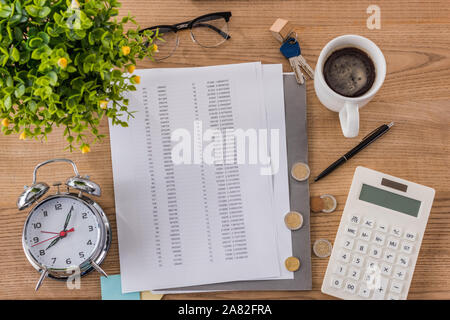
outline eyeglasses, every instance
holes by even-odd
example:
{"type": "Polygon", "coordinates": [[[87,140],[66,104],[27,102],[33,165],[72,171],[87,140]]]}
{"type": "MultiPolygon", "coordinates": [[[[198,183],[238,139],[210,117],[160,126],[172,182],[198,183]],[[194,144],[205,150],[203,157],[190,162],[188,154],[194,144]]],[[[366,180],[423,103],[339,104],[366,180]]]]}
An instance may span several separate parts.
{"type": "Polygon", "coordinates": [[[174,53],[179,44],[178,31],[188,29],[190,30],[191,39],[200,46],[208,48],[216,47],[231,38],[228,32],[228,22],[231,16],[231,12],[218,12],[200,16],[190,21],[180,23],[172,25],[159,25],[141,30],[141,32],[148,30],[153,31],[157,36],[152,43],[157,45],[157,52],[154,53],[153,58],[158,61],[168,58],[174,53]]]}

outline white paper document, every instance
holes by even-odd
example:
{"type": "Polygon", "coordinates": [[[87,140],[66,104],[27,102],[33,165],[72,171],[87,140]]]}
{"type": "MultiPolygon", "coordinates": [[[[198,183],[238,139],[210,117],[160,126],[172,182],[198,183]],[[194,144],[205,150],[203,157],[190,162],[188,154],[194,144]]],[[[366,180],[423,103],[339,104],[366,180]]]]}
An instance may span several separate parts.
{"type": "MultiPolygon", "coordinates": [[[[271,84],[263,80],[263,74],[279,72],[263,68],[260,63],[194,68],[137,70],[142,82],[135,91],[128,94],[130,110],[137,111],[128,128],[110,126],[110,132],[121,274],[123,293],[243,280],[292,278],[292,273],[286,272],[281,263],[292,250],[290,234],[280,227],[280,220],[289,206],[286,152],[284,132],[280,132],[282,146],[277,167],[285,171],[280,175],[261,174],[275,165],[269,148],[258,145],[256,154],[249,149],[250,140],[259,142],[272,124],[282,120],[284,131],[284,119],[279,112],[270,111],[265,94],[271,84]],[[243,134],[248,143],[242,164],[242,144],[229,138],[243,134]]],[[[275,90],[280,86],[276,80],[272,80],[275,90]]]]}

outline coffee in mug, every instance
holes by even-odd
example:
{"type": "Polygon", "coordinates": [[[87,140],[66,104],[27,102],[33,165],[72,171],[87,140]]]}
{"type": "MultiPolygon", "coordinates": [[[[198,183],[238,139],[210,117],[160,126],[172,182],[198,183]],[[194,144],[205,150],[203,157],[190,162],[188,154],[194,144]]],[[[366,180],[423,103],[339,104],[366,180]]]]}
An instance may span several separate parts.
{"type": "Polygon", "coordinates": [[[314,86],[317,97],[326,108],[339,113],[339,118],[342,130],[345,137],[357,137],[359,130],[359,109],[366,105],[374,96],[381,87],[386,75],[386,62],[383,54],[376,44],[370,40],[358,35],[344,35],[333,39],[325,45],[320,54],[316,64],[314,78],[314,86]]]}
{"type": "Polygon", "coordinates": [[[326,82],[331,89],[337,93],[346,97],[358,97],[364,95],[372,86],[374,82],[376,74],[374,63],[367,53],[355,47],[347,47],[335,51],[327,58],[323,68],[323,74],[326,82]]]}

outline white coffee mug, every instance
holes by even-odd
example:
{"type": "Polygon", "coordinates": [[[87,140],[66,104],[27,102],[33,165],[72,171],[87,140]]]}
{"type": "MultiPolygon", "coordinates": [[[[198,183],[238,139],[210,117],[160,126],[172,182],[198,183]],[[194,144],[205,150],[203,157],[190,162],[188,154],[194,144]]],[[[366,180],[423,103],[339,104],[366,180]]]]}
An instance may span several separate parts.
{"type": "Polygon", "coordinates": [[[381,87],[386,75],[386,62],[384,56],[378,46],[370,40],[364,37],[356,35],[344,35],[333,39],[323,48],[319,56],[315,69],[314,85],[316,94],[322,104],[329,109],[339,113],[340,122],[343,133],[345,137],[357,137],[359,130],[359,109],[369,102],[381,87]],[[337,93],[328,86],[323,75],[323,67],[328,57],[335,51],[347,47],[355,47],[367,53],[374,63],[376,73],[374,82],[371,88],[361,96],[357,97],[346,97],[337,93]]]}

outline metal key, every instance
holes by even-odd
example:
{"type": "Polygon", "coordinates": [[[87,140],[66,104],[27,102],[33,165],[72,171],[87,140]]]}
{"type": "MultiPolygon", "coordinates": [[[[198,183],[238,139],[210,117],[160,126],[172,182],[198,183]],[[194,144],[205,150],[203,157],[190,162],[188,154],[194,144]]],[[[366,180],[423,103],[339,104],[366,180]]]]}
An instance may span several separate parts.
{"type": "Polygon", "coordinates": [[[296,58],[298,58],[302,68],[308,75],[311,79],[314,79],[314,69],[309,65],[305,59],[301,54],[301,47],[300,50],[300,55],[296,58]]]}
{"type": "Polygon", "coordinates": [[[288,53],[290,57],[289,58],[291,65],[295,69],[294,65],[299,65],[307,74],[311,79],[314,79],[314,71],[301,54],[301,49],[299,44],[297,40],[296,39],[291,37],[292,38],[287,39],[280,49],[284,55],[283,51],[287,52],[288,53]],[[282,50],[283,46],[287,46],[286,47],[282,50]]]}
{"type": "Polygon", "coordinates": [[[303,73],[301,69],[301,65],[297,57],[300,55],[300,47],[297,40],[294,38],[289,38],[281,45],[280,50],[280,52],[288,59],[293,70],[297,81],[300,84],[304,84],[305,80],[303,73]]]}

